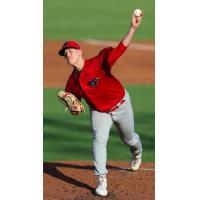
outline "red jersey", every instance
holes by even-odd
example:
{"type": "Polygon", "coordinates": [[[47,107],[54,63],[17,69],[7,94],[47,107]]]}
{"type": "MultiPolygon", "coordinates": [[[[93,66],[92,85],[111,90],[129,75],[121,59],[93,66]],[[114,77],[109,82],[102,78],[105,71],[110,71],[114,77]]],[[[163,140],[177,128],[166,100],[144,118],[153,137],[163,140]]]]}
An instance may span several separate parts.
{"type": "Polygon", "coordinates": [[[74,94],[78,99],[84,98],[88,104],[90,106],[94,109],[101,112],[107,112],[117,104],[121,101],[125,94],[124,88],[121,84],[111,73],[111,68],[116,61],[123,53],[127,48],[121,41],[116,48],[109,47],[104,49],[100,51],[98,55],[92,58],[85,60],[84,65],[82,70],[78,73],[74,70],[70,76],[66,85],[65,90],[74,94]]]}

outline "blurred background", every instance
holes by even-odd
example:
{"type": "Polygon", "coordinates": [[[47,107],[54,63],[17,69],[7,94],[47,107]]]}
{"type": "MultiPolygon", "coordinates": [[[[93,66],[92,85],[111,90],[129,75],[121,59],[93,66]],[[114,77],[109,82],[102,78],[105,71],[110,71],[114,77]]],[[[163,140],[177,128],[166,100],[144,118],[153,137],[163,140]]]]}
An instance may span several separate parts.
{"type": "MultiPolygon", "coordinates": [[[[86,113],[79,116],[72,116],[68,112],[64,112],[64,108],[57,99],[57,94],[59,90],[63,90],[67,80],[72,70],[64,61],[62,57],[58,56],[58,51],[62,45],[67,40],[77,40],[81,45],[84,57],[88,58],[95,55],[103,48],[109,46],[115,47],[128,30],[131,21],[132,13],[135,8],[140,8],[144,13],[143,21],[134,36],[132,43],[122,57],[118,60],[113,68],[112,73],[119,79],[129,92],[131,97],[135,116],[135,130],[140,135],[143,145],[144,150],[143,157],[143,162],[155,162],[155,157],[154,153],[155,149],[155,52],[155,7],[154,0],[143,1],[139,0],[132,1],[128,0],[86,0],[82,1],[74,0],[44,0],[43,30],[44,34],[44,76],[43,80],[44,92],[44,105],[43,114],[44,120],[43,127],[44,133],[43,154],[44,161],[63,160],[92,160],[92,140],[88,108],[84,101],[86,108],[86,113]]],[[[108,160],[125,160],[129,161],[130,157],[129,148],[120,139],[114,125],[110,133],[110,137],[108,143],[108,160]]]]}
{"type": "Polygon", "coordinates": [[[72,38],[76,40],[82,40],[94,38],[94,39],[119,40],[127,29],[130,23],[130,18],[132,15],[132,11],[136,8],[140,8],[144,13],[144,19],[140,28],[137,32],[134,37],[137,40],[154,40],[154,22],[155,24],[154,15],[154,0],[143,1],[139,0],[100,0],[102,1],[94,0],[61,0],[57,1],[53,0],[44,0],[44,40],[65,40],[68,38],[72,38]]]}

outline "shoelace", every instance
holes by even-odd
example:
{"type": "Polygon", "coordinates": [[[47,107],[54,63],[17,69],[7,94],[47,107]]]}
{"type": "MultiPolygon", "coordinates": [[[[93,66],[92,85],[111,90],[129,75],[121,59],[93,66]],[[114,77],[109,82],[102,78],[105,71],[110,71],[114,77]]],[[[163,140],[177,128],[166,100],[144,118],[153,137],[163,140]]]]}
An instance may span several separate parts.
{"type": "Polygon", "coordinates": [[[106,183],[106,178],[104,177],[99,177],[98,182],[99,186],[100,185],[104,183],[106,183]]]}
{"type": "Polygon", "coordinates": [[[141,158],[140,155],[137,155],[133,157],[132,160],[134,163],[138,163],[139,162],[141,158]]]}
{"type": "Polygon", "coordinates": [[[99,182],[102,182],[106,181],[104,177],[100,177],[99,180],[99,182]]]}

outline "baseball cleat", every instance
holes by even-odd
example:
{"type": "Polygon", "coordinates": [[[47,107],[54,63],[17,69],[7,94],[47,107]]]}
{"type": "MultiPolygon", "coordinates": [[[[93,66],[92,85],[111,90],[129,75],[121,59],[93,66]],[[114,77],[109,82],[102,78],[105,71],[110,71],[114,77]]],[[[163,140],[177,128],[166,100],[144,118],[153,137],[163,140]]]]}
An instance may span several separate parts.
{"type": "Polygon", "coordinates": [[[107,196],[108,192],[107,191],[107,179],[105,175],[101,176],[98,177],[98,182],[97,187],[95,191],[96,194],[100,196],[107,196]]]}
{"type": "Polygon", "coordinates": [[[141,164],[141,155],[142,157],[141,152],[139,155],[133,156],[132,160],[131,161],[131,169],[134,171],[138,170],[141,164]]]}

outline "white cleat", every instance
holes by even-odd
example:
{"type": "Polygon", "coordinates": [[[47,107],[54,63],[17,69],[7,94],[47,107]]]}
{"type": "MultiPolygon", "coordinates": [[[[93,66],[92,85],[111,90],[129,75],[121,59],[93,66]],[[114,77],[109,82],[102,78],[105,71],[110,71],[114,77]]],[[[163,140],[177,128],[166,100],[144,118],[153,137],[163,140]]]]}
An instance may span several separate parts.
{"type": "Polygon", "coordinates": [[[142,157],[141,152],[139,155],[133,156],[132,160],[131,161],[131,169],[134,171],[138,170],[141,164],[141,155],[142,157]]]}
{"type": "Polygon", "coordinates": [[[100,196],[107,196],[108,192],[107,191],[107,179],[105,175],[100,176],[98,178],[98,182],[97,187],[95,191],[96,194],[100,196]]]}

